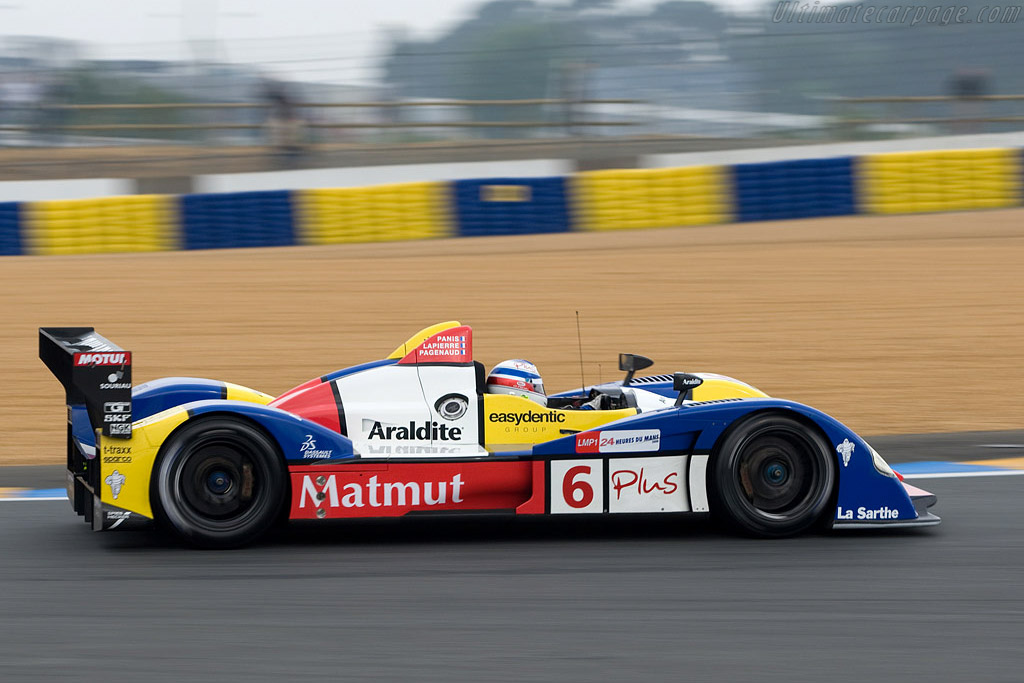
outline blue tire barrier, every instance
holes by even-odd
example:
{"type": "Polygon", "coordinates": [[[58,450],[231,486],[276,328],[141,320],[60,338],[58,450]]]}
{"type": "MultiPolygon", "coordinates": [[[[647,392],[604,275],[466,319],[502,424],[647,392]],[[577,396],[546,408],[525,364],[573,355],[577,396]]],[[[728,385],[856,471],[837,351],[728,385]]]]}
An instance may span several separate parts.
{"type": "Polygon", "coordinates": [[[762,163],[740,164],[733,167],[738,221],[757,221],[847,215],[856,213],[856,204],[851,157],[838,158],[802,160],[762,163]]]}
{"type": "Polygon", "coordinates": [[[291,194],[289,190],[212,194],[190,194],[181,197],[181,210],[184,244],[186,249],[205,249],[284,246],[296,244],[291,194]]]}
{"type": "Polygon", "coordinates": [[[453,183],[452,193],[454,198],[457,232],[459,236],[505,235],[564,232],[570,229],[569,213],[565,177],[548,177],[544,178],[503,178],[460,180],[453,183]]]}

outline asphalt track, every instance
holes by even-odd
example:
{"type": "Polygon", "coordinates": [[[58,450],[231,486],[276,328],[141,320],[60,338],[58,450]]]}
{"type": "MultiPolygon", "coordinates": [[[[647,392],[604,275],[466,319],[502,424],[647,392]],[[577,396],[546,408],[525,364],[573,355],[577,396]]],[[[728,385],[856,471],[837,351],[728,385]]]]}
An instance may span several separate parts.
{"type": "MultiPolygon", "coordinates": [[[[150,532],[93,534],[60,502],[0,503],[0,681],[49,680],[66,676],[88,681],[269,680],[534,681],[570,680],[739,681],[1012,681],[1024,679],[1024,589],[1020,579],[1024,560],[1024,476],[924,480],[918,484],[938,494],[943,525],[928,530],[824,534],[777,541],[753,541],[720,534],[699,519],[450,519],[298,527],[251,548],[226,553],[185,550],[150,532]]],[[[875,438],[870,441],[892,462],[1024,455],[1024,433],[875,438]]],[[[0,470],[0,485],[26,485],[29,467],[0,470]]]]}

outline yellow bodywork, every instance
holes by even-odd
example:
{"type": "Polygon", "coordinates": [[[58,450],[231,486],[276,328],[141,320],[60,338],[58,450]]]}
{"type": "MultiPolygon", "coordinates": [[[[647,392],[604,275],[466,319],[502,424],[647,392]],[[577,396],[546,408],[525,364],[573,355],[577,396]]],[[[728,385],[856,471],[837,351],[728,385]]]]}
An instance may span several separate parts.
{"type": "Polygon", "coordinates": [[[402,359],[423,342],[430,337],[442,331],[462,326],[459,321],[448,321],[426,327],[415,334],[388,355],[386,359],[402,359]]]}
{"type": "MultiPolygon", "coordinates": [[[[156,459],[161,446],[173,431],[188,419],[188,411],[179,407],[174,407],[133,423],[132,438],[126,439],[104,437],[97,432],[98,457],[101,469],[101,499],[103,503],[153,519],[153,512],[150,497],[150,484],[156,459]]],[[[591,430],[636,414],[635,408],[612,410],[563,410],[544,407],[525,397],[502,394],[483,394],[485,444],[492,450],[543,443],[575,433],[591,430]]],[[[701,374],[705,382],[693,391],[693,400],[700,401],[734,398],[765,397],[764,393],[747,384],[721,375],[701,374]]],[[[460,326],[458,321],[448,321],[423,329],[397,348],[388,358],[401,358],[427,338],[441,331],[460,326]]],[[[236,384],[226,383],[226,399],[266,405],[273,400],[273,396],[236,384]]]]}
{"type": "Polygon", "coordinates": [[[170,433],[188,418],[187,410],[175,407],[133,423],[132,438],[126,439],[105,437],[98,433],[97,442],[97,455],[100,460],[101,472],[101,502],[153,519],[153,515],[149,493],[152,472],[159,449],[170,433]],[[114,496],[114,484],[119,483],[118,496],[114,496]]]}
{"type": "MultiPolygon", "coordinates": [[[[97,431],[98,456],[101,468],[101,502],[151,518],[153,514],[149,495],[151,475],[159,449],[170,433],[188,419],[188,412],[177,406],[132,423],[132,438],[126,439],[105,437],[97,431]],[[114,497],[111,482],[121,482],[118,496],[114,497]]],[[[242,401],[266,405],[275,397],[241,385],[225,382],[227,400],[242,401]]]]}
{"type": "MultiPolygon", "coordinates": [[[[611,410],[566,410],[546,408],[525,397],[501,394],[484,394],[484,422],[485,444],[490,448],[511,445],[532,445],[546,442],[578,432],[587,431],[638,413],[634,408],[611,410]]],[[[706,401],[733,398],[768,397],[765,393],[740,381],[719,375],[703,374],[704,383],[694,390],[693,401],[706,401]]]]}
{"type": "Polygon", "coordinates": [[[259,391],[240,385],[225,382],[226,390],[226,400],[230,400],[241,401],[266,405],[273,401],[274,397],[259,391]]]}
{"type": "MultiPolygon", "coordinates": [[[[131,439],[105,437],[97,431],[98,456],[101,469],[101,502],[150,518],[154,518],[149,493],[152,472],[159,449],[171,432],[183,423],[188,417],[188,411],[179,407],[174,407],[133,423],[131,439]],[[112,483],[121,482],[116,499],[112,483]]],[[[265,405],[274,400],[272,396],[244,386],[225,382],[227,400],[243,401],[265,405]]]]}
{"type": "Polygon", "coordinates": [[[607,423],[637,414],[637,410],[632,408],[617,410],[562,410],[545,408],[525,397],[501,394],[484,394],[484,419],[485,441],[488,447],[495,445],[521,445],[542,443],[574,433],[593,429],[607,423]]]}
{"type": "Polygon", "coordinates": [[[703,384],[694,389],[692,399],[696,401],[707,401],[731,398],[760,398],[769,397],[765,393],[743,382],[724,376],[705,373],[695,373],[704,380],[703,384]]]}

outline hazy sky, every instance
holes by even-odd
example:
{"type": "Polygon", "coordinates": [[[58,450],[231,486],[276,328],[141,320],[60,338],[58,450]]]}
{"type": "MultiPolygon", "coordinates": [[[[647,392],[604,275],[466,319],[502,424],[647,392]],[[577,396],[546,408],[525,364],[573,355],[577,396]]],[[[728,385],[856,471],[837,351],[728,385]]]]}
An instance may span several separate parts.
{"type": "MultiPolygon", "coordinates": [[[[388,24],[404,24],[420,30],[435,31],[452,23],[482,4],[481,0],[223,0],[0,0],[0,34],[51,35],[109,43],[172,41],[180,38],[182,26],[179,18],[184,10],[202,24],[209,25],[215,15],[218,33],[223,39],[284,36],[317,35],[353,31],[371,31],[378,26],[388,24]]],[[[710,0],[714,3],[732,7],[750,7],[756,0],[710,0]]],[[[618,5],[640,7],[656,4],[654,0],[618,0],[618,5]]]]}
{"type": "MultiPolygon", "coordinates": [[[[453,24],[482,4],[482,0],[82,0],[0,0],[0,35],[49,35],[105,44],[119,53],[135,49],[143,53],[181,44],[183,37],[208,38],[213,34],[230,50],[234,41],[286,37],[344,35],[353,38],[376,35],[383,26],[404,25],[416,32],[435,33],[453,24]]],[[[756,0],[711,0],[729,7],[748,7],[756,0]]],[[[655,4],[655,0],[618,0],[621,6],[643,7],[655,4]]]]}
{"type": "MultiPolygon", "coordinates": [[[[86,58],[175,59],[195,56],[261,64],[265,70],[283,77],[351,83],[366,83],[376,78],[377,57],[386,43],[382,38],[385,28],[404,26],[415,35],[436,35],[474,12],[484,0],[11,0],[0,0],[0,50],[5,36],[54,36],[89,43],[86,58]]],[[[618,0],[619,6],[641,8],[655,4],[657,0],[618,0]]],[[[711,0],[728,7],[745,8],[759,0],[711,0]]],[[[559,5],[569,0],[555,0],[559,5]]]]}

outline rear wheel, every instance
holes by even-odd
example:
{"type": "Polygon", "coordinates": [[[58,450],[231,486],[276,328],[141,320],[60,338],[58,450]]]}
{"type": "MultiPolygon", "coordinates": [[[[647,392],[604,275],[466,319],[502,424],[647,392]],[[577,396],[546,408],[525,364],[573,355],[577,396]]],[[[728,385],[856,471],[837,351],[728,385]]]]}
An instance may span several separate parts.
{"type": "Polygon", "coordinates": [[[286,471],[273,443],[262,431],[244,420],[230,417],[210,417],[186,424],[167,441],[154,472],[153,499],[161,518],[175,533],[193,545],[211,548],[237,547],[253,541],[266,531],[277,518],[284,500],[286,471]]]}
{"type": "Polygon", "coordinates": [[[714,458],[713,480],[718,514],[734,526],[747,533],[763,537],[778,537],[796,534],[814,525],[825,513],[829,506],[836,480],[836,467],[829,443],[815,430],[792,418],[777,414],[764,414],[751,417],[735,426],[726,436],[717,449],[714,458]]]}

